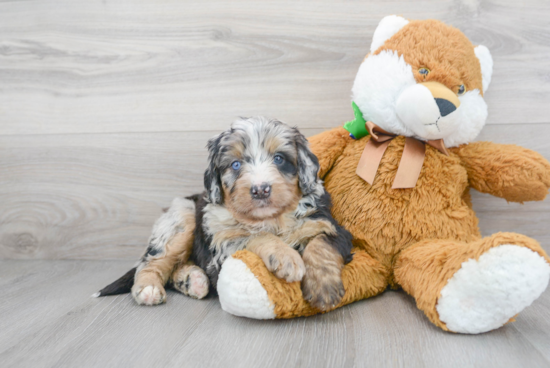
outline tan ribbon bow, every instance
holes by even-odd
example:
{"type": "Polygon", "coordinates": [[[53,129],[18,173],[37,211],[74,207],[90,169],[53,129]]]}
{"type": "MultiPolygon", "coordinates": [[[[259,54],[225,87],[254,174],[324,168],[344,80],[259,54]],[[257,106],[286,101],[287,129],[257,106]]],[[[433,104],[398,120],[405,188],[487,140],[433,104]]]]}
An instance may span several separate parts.
{"type": "MultiPolygon", "coordinates": [[[[392,187],[394,189],[412,188],[416,185],[425,157],[425,143],[435,148],[445,155],[449,155],[442,139],[424,142],[414,138],[406,137],[404,149],[392,187]]],[[[397,135],[387,132],[370,121],[366,121],[366,127],[370,134],[371,138],[367,143],[361,157],[356,171],[357,175],[372,185],[382,158],[387,147],[392,139],[398,136],[397,135]]]]}

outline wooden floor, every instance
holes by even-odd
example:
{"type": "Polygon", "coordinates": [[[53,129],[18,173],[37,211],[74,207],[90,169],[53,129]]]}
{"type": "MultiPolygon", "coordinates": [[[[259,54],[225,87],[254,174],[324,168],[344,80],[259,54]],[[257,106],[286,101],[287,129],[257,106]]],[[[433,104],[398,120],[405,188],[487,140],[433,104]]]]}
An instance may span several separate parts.
{"type": "Polygon", "coordinates": [[[193,300],[175,292],[169,292],[167,304],[155,307],[137,307],[129,295],[91,299],[90,294],[132,266],[129,261],[90,261],[74,260],[20,261],[0,261],[0,367],[15,367],[306,367],[546,367],[550,366],[550,290],[518,317],[517,321],[498,330],[478,336],[458,335],[444,332],[433,326],[415,306],[413,299],[401,292],[389,291],[380,296],[353,304],[324,315],[281,321],[259,321],[236,317],[222,311],[217,299],[193,300]]]}
{"type": "MultiPolygon", "coordinates": [[[[374,29],[383,16],[396,13],[411,19],[437,18],[461,29],[476,44],[483,44],[491,50],[494,61],[493,81],[485,95],[489,108],[489,121],[478,139],[518,144],[538,151],[550,160],[550,26],[550,2],[537,0],[331,1],[101,0],[0,0],[0,296],[0,367],[269,367],[273,366],[330,367],[550,367],[550,294],[549,290],[509,326],[480,336],[453,335],[434,328],[403,292],[392,292],[319,316],[288,321],[253,321],[224,314],[217,300],[195,301],[171,292],[168,304],[155,308],[137,307],[128,296],[94,299],[88,296],[127,270],[142,253],[153,222],[174,196],[200,192],[206,159],[205,142],[238,116],[267,115],[297,126],[309,136],[351,120],[350,91],[356,71],[369,48],[374,29]]],[[[473,192],[473,201],[484,236],[500,231],[520,232],[536,239],[550,252],[550,200],[522,205],[473,192]]]]}

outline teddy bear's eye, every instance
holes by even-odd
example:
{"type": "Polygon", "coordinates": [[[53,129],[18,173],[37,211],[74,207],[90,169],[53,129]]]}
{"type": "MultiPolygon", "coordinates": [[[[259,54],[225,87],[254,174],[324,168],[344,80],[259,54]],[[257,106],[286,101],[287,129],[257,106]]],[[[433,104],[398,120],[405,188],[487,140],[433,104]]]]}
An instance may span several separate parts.
{"type": "Polygon", "coordinates": [[[458,91],[458,95],[463,95],[465,92],[465,87],[463,84],[459,86],[458,91]]]}
{"type": "Polygon", "coordinates": [[[422,75],[425,76],[427,76],[429,74],[430,70],[426,68],[420,68],[418,72],[422,75]]]}

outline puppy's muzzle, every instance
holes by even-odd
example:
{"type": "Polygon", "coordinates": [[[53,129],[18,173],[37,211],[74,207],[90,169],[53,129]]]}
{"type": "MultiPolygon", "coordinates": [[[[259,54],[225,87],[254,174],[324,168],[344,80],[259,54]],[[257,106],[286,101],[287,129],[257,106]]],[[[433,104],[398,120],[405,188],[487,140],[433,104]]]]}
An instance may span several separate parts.
{"type": "Polygon", "coordinates": [[[250,192],[253,199],[268,199],[271,193],[271,187],[272,186],[267,183],[263,183],[261,184],[252,186],[250,192]]]}

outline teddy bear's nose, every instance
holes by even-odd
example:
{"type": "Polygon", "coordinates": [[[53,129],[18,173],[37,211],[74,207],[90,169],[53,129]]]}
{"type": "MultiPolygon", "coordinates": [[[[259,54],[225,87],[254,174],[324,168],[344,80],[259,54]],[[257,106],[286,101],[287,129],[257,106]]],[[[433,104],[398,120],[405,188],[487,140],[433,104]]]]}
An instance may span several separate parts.
{"type": "Polygon", "coordinates": [[[438,82],[432,81],[428,82],[420,83],[420,84],[428,89],[433,97],[436,103],[442,117],[448,115],[457,109],[460,105],[460,100],[456,94],[450,89],[444,85],[438,82]]]}
{"type": "Polygon", "coordinates": [[[435,98],[435,101],[437,105],[441,115],[443,117],[451,113],[456,110],[456,106],[454,104],[447,100],[442,98],[435,98]]]}

